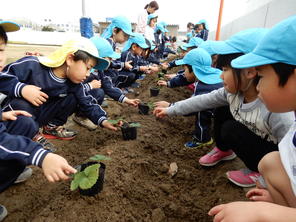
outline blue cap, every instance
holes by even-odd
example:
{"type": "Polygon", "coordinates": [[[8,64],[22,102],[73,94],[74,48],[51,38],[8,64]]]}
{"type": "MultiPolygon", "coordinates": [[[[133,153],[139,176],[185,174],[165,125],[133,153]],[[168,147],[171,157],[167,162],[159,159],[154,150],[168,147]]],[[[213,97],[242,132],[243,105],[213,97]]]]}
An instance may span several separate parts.
{"type": "Polygon", "coordinates": [[[204,41],[200,44],[199,48],[203,48],[204,49],[211,55],[218,54],[212,49],[212,45],[214,41],[210,40],[206,40],[208,41],[204,41]]]}
{"type": "Polygon", "coordinates": [[[295,38],[296,34],[296,16],[292,16],[279,23],[272,28],[258,44],[256,48],[251,52],[236,59],[232,61],[231,65],[236,68],[246,68],[259,66],[269,64],[280,63],[278,62],[292,65],[296,65],[296,56],[295,52],[296,46],[296,42],[295,38]]]}
{"type": "Polygon", "coordinates": [[[147,25],[149,25],[152,18],[153,19],[159,17],[155,14],[149,14],[148,17],[147,21],[147,25]]]}
{"type": "Polygon", "coordinates": [[[175,61],[176,65],[183,65],[187,64],[192,66],[195,76],[201,81],[207,84],[216,84],[222,82],[222,80],[220,77],[222,71],[218,69],[211,67],[212,61],[211,57],[204,49],[198,48],[190,51],[185,55],[183,59],[175,61]]]}
{"type": "Polygon", "coordinates": [[[169,32],[163,25],[162,23],[157,23],[155,28],[155,32],[158,30],[160,30],[162,33],[169,32]]]}
{"type": "Polygon", "coordinates": [[[209,27],[207,21],[205,19],[201,19],[198,23],[195,24],[200,24],[204,23],[205,25],[205,29],[209,30],[209,27]]]}
{"type": "Polygon", "coordinates": [[[118,16],[113,18],[111,23],[101,35],[101,37],[106,38],[108,38],[112,36],[112,33],[114,28],[118,28],[122,29],[123,32],[130,36],[133,36],[132,28],[131,23],[126,17],[122,16],[118,16]]]}
{"type": "Polygon", "coordinates": [[[204,41],[204,40],[198,37],[194,37],[190,39],[189,42],[184,45],[186,48],[199,47],[204,41]]]}
{"type": "Polygon", "coordinates": [[[100,57],[106,58],[107,57],[114,59],[116,59],[120,58],[120,54],[115,52],[114,51],[112,47],[109,42],[105,39],[101,37],[95,36],[90,39],[94,44],[96,47],[99,53],[100,57]]]}
{"type": "Polygon", "coordinates": [[[21,27],[17,24],[13,22],[7,21],[0,21],[0,25],[4,30],[5,32],[9,32],[18,31],[20,28],[21,27]]]}
{"type": "Polygon", "coordinates": [[[225,54],[240,53],[248,53],[252,51],[256,46],[257,44],[263,37],[268,31],[268,29],[264,28],[251,28],[253,29],[249,29],[241,31],[235,34],[227,40],[225,41],[217,41],[211,42],[211,46],[215,54],[219,54],[223,55],[225,54]]]}
{"type": "Polygon", "coordinates": [[[129,40],[125,43],[125,47],[124,45],[123,51],[125,51],[129,50],[133,43],[137,44],[139,46],[144,49],[149,48],[149,47],[146,43],[146,41],[143,35],[139,33],[134,33],[133,32],[134,36],[129,38],[129,40]]]}

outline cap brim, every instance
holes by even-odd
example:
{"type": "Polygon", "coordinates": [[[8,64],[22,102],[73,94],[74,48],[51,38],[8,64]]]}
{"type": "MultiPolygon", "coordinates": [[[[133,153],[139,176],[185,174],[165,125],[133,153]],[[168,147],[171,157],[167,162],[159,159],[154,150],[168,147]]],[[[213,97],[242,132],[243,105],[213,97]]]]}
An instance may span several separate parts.
{"type": "Polygon", "coordinates": [[[123,30],[123,32],[132,37],[136,36],[134,35],[133,32],[127,30],[123,30]]]}
{"type": "Polygon", "coordinates": [[[255,67],[268,64],[273,64],[279,62],[256,54],[252,53],[248,53],[248,54],[241,56],[233,60],[232,59],[231,65],[232,67],[241,69],[246,68],[255,67]]]}
{"type": "Polygon", "coordinates": [[[214,84],[221,83],[222,81],[222,79],[220,78],[222,71],[218,69],[210,67],[194,66],[192,67],[195,75],[198,79],[199,80],[207,84],[214,84]]]}
{"type": "Polygon", "coordinates": [[[187,47],[186,47],[183,45],[184,46],[180,46],[181,49],[185,51],[187,51],[187,47]]]}
{"type": "Polygon", "coordinates": [[[13,22],[6,21],[2,21],[1,20],[0,25],[4,30],[5,32],[9,32],[18,31],[20,28],[21,27],[17,24],[13,22]]]}
{"type": "Polygon", "coordinates": [[[109,62],[108,60],[101,58],[97,58],[97,65],[93,68],[96,69],[100,71],[102,71],[108,68],[110,63],[109,62]]]}
{"type": "Polygon", "coordinates": [[[176,61],[175,62],[175,63],[177,66],[184,65],[186,64],[183,59],[181,59],[176,61]]]}
{"type": "Polygon", "coordinates": [[[220,55],[235,53],[239,53],[240,51],[231,46],[223,41],[213,41],[211,45],[212,49],[215,53],[216,54],[222,54],[220,55]]]}
{"type": "Polygon", "coordinates": [[[110,57],[113,59],[118,59],[122,56],[118,53],[114,52],[110,57]]]}
{"type": "Polygon", "coordinates": [[[137,45],[141,46],[140,47],[144,49],[149,48],[149,47],[146,43],[142,43],[137,45]]]}

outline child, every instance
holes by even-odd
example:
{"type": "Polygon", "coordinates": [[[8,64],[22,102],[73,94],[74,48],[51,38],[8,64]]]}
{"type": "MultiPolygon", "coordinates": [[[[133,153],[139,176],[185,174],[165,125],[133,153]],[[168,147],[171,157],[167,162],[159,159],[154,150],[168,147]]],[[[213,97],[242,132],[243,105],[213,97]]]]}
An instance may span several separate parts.
{"type": "MultiPolygon", "coordinates": [[[[119,102],[128,104],[136,107],[140,101],[137,99],[130,99],[124,95],[120,89],[113,86],[110,77],[104,76],[104,71],[94,70],[87,79],[84,83],[84,86],[87,92],[91,95],[96,99],[98,104],[101,105],[103,102],[105,94],[109,95],[113,99],[119,102]]],[[[117,59],[121,56],[119,54],[114,52],[111,46],[107,40],[103,38],[99,37],[92,37],[91,40],[95,45],[102,58],[110,60],[113,59],[117,59]]],[[[73,120],[77,123],[89,129],[89,130],[93,130],[97,128],[97,125],[93,124],[89,119],[85,118],[83,113],[77,111],[75,116],[74,114],[73,120]]]]}
{"type": "MultiPolygon", "coordinates": [[[[295,86],[296,82],[296,64],[295,51],[292,50],[296,48],[295,38],[296,30],[296,16],[292,16],[273,27],[260,42],[256,48],[252,52],[233,61],[232,65],[237,68],[241,68],[256,67],[260,80],[257,88],[259,92],[259,96],[266,105],[269,110],[275,112],[287,112],[296,110],[296,90],[295,86]],[[282,35],[276,35],[276,33],[282,33],[282,35]]],[[[296,185],[295,174],[296,158],[295,154],[296,140],[296,128],[295,121],[293,125],[279,144],[279,152],[268,153],[259,163],[259,170],[264,178],[268,189],[255,189],[248,192],[247,197],[253,200],[264,201],[271,201],[278,204],[296,208],[296,185]]]]}
{"type": "Polygon", "coordinates": [[[206,20],[203,19],[201,20],[197,23],[195,27],[196,31],[196,36],[194,37],[198,37],[204,40],[205,42],[208,38],[208,34],[209,30],[208,25],[206,20]]]}
{"type": "Polygon", "coordinates": [[[293,113],[270,113],[258,97],[258,93],[256,89],[257,72],[254,68],[246,69],[233,69],[230,64],[233,59],[255,48],[258,42],[266,33],[266,29],[250,29],[237,33],[225,42],[217,42],[212,48],[219,54],[218,65],[223,68],[223,72],[221,76],[224,82],[225,87],[207,94],[193,97],[189,99],[179,102],[168,108],[158,108],[154,111],[157,116],[174,115],[182,115],[190,113],[194,111],[199,111],[210,108],[222,107],[215,112],[214,133],[217,147],[200,159],[199,163],[204,166],[212,166],[223,160],[232,160],[237,154],[248,168],[248,169],[227,172],[227,176],[230,181],[242,187],[249,187],[255,185],[255,181],[260,175],[257,168],[260,159],[266,154],[278,149],[277,145],[292,124],[293,120],[293,113]],[[229,105],[229,107],[223,107],[229,105]]]}
{"type": "Polygon", "coordinates": [[[154,34],[155,24],[156,26],[158,16],[154,14],[150,14],[148,17],[147,26],[146,24],[144,36],[150,41],[154,41],[155,43],[155,38],[154,34]]]}
{"type": "Polygon", "coordinates": [[[186,35],[187,39],[186,42],[188,43],[193,36],[194,32],[193,28],[194,30],[194,24],[190,22],[188,23],[187,24],[187,31],[186,35]]]}
{"type": "MultiPolygon", "coordinates": [[[[123,44],[131,37],[129,36],[133,36],[131,23],[130,22],[126,17],[122,16],[118,16],[114,18],[113,18],[111,23],[106,29],[101,36],[101,37],[105,38],[109,42],[112,47],[115,52],[116,50],[117,44],[123,44]]],[[[131,61],[128,61],[124,63],[119,59],[115,60],[112,60],[107,70],[105,70],[105,75],[110,77],[112,81],[112,82],[114,86],[116,82],[118,77],[118,71],[124,68],[128,69],[131,68],[131,64],[130,66],[131,61]]]]}
{"type": "Polygon", "coordinates": [[[125,46],[121,55],[121,62],[124,63],[131,61],[131,68],[125,68],[120,71],[119,70],[119,75],[116,84],[117,87],[122,88],[126,88],[130,86],[138,79],[141,74],[146,72],[150,69],[149,68],[148,66],[139,66],[139,62],[144,49],[146,49],[149,47],[146,43],[145,39],[142,35],[138,33],[134,33],[134,36],[129,39],[125,46]]]}
{"type": "Polygon", "coordinates": [[[164,58],[163,57],[165,47],[165,43],[170,40],[166,37],[166,33],[170,32],[165,28],[166,23],[162,22],[159,23],[158,22],[155,28],[155,32],[154,34],[155,38],[155,42],[157,49],[157,57],[160,59],[164,58]]]}
{"type": "MultiPolygon", "coordinates": [[[[39,128],[35,126],[34,121],[29,121],[32,118],[26,118],[27,121],[18,121],[24,117],[30,117],[31,115],[25,111],[13,110],[6,112],[1,112],[0,133],[0,193],[14,183],[22,182],[26,180],[31,176],[32,172],[31,168],[24,168],[28,165],[34,165],[42,167],[45,177],[51,182],[68,179],[68,174],[76,173],[76,170],[70,166],[64,158],[58,155],[50,153],[49,151],[43,149],[42,145],[31,141],[30,139],[24,136],[31,136],[31,130],[34,134],[39,128]],[[15,128],[21,128],[23,131],[21,135],[16,134],[15,128]],[[14,124],[14,126],[10,127],[10,123],[14,124]],[[24,123],[24,125],[18,124],[20,123],[24,123]]],[[[5,49],[7,42],[7,37],[6,32],[16,31],[19,30],[19,26],[13,22],[1,21],[0,24],[0,72],[4,66],[6,58],[5,49]]],[[[0,222],[7,216],[7,211],[4,206],[0,205],[0,222]]],[[[15,77],[7,75],[7,79],[4,79],[6,84],[11,85],[10,84],[14,85],[15,77]]]]}
{"type": "Polygon", "coordinates": [[[143,13],[142,13],[138,16],[138,20],[136,28],[135,32],[136,31],[137,33],[144,34],[145,32],[145,26],[146,28],[148,18],[147,17],[151,14],[155,13],[159,8],[159,6],[157,2],[155,1],[151,1],[150,3],[145,6],[143,13]]]}
{"type": "MultiPolygon", "coordinates": [[[[27,111],[32,114],[35,121],[39,126],[43,126],[43,133],[46,138],[51,138],[67,140],[73,139],[76,135],[75,131],[65,129],[62,125],[66,123],[67,119],[75,110],[78,104],[81,109],[93,123],[112,130],[117,130],[114,126],[107,121],[106,112],[97,104],[95,99],[87,93],[82,83],[89,75],[90,71],[94,66],[96,69],[103,70],[108,66],[109,62],[105,59],[99,58],[97,49],[89,39],[81,38],[69,41],[60,48],[47,57],[38,57],[28,56],[6,66],[0,78],[4,79],[6,74],[11,74],[17,77],[15,81],[14,91],[9,93],[9,97],[6,102],[7,106],[27,111]],[[26,84],[31,84],[43,90],[42,95],[37,89],[37,93],[30,91],[30,95],[23,98],[19,98],[24,92],[26,84]]],[[[0,89],[5,93],[6,89],[0,89]]]]}
{"type": "MultiPolygon", "coordinates": [[[[222,87],[220,76],[221,70],[211,67],[212,61],[210,56],[205,50],[196,48],[192,50],[187,53],[183,59],[176,61],[176,65],[185,65],[184,79],[179,78],[179,82],[173,80],[173,83],[179,86],[191,84],[192,82],[196,82],[195,87],[194,96],[205,94],[222,87]]],[[[212,110],[205,110],[198,112],[187,113],[196,115],[195,128],[192,140],[184,144],[185,147],[190,149],[195,148],[201,147],[209,145],[213,143],[210,133],[210,127],[212,114],[212,110]]],[[[161,102],[156,103],[157,106],[167,106],[168,104],[161,102]]],[[[174,85],[170,85],[170,87],[174,87],[174,85]]],[[[177,77],[173,78],[176,79],[177,77]]]]}
{"type": "Polygon", "coordinates": [[[296,217],[296,212],[295,208],[290,208],[270,203],[264,202],[245,202],[239,201],[241,202],[234,202],[226,204],[222,204],[214,207],[208,212],[209,215],[214,217],[213,221],[216,222],[272,222],[278,222],[282,221],[289,222],[294,222],[296,217]]]}

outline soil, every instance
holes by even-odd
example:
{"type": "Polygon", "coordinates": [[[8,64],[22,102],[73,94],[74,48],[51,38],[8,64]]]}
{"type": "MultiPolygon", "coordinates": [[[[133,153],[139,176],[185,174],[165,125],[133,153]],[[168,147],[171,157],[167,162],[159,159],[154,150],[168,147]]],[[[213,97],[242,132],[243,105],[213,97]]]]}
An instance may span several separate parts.
{"type": "MultiPolygon", "coordinates": [[[[243,165],[238,159],[219,164],[213,167],[203,167],[198,164],[198,159],[212,148],[210,147],[194,150],[186,150],[183,144],[191,138],[191,133],[193,129],[194,117],[177,117],[161,119],[157,119],[152,115],[140,115],[138,109],[113,101],[109,101],[106,110],[110,118],[114,119],[122,117],[126,120],[141,123],[141,128],[138,128],[138,136],[136,140],[123,141],[121,131],[113,132],[99,127],[96,131],[89,131],[77,125],[70,118],[66,126],[79,131],[79,135],[72,141],[63,141],[51,140],[58,148],[57,153],[65,157],[72,166],[87,162],[88,158],[96,154],[109,155],[113,160],[103,162],[106,164],[105,181],[103,191],[94,197],[81,196],[78,191],[70,192],[70,181],[65,181],[53,184],[47,182],[40,168],[32,167],[34,171],[32,178],[22,184],[12,186],[0,195],[0,203],[7,207],[9,214],[5,222],[26,221],[32,221],[36,222],[43,221],[102,221],[106,222],[129,221],[175,222],[198,221],[213,221],[207,214],[208,210],[215,205],[236,200],[245,200],[245,194],[244,190],[230,183],[225,176],[225,171],[237,169],[243,165]],[[167,173],[171,162],[178,163],[178,173],[172,177],[167,173]]],[[[171,102],[181,100],[190,96],[190,91],[183,87],[174,89],[161,88],[158,97],[150,97],[149,89],[156,81],[157,75],[146,77],[141,83],[140,88],[136,89],[138,96],[134,94],[127,94],[131,98],[138,98],[145,102],[164,100],[171,102]]]]}

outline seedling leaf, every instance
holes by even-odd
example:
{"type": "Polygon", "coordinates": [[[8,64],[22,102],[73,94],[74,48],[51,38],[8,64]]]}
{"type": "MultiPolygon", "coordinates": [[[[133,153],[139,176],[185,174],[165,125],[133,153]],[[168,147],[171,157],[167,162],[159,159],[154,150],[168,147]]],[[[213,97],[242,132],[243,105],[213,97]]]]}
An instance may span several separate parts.
{"type": "Polygon", "coordinates": [[[132,127],[141,127],[141,124],[139,123],[130,123],[129,126],[132,127]]]}
{"type": "Polygon", "coordinates": [[[82,189],[88,189],[92,187],[96,182],[99,176],[99,170],[100,164],[95,164],[85,168],[82,172],[79,172],[74,175],[74,179],[72,180],[70,189],[73,191],[79,187],[82,189]]]}
{"type": "Polygon", "coordinates": [[[106,156],[97,154],[98,155],[95,155],[89,158],[91,160],[96,161],[111,160],[111,158],[107,157],[106,156]]]}

